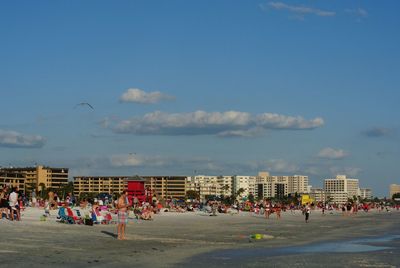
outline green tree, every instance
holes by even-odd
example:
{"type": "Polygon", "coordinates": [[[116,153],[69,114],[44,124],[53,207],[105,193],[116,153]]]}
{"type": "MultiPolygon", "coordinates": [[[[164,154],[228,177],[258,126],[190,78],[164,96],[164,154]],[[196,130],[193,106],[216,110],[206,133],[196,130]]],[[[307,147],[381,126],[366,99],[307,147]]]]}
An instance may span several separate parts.
{"type": "Polygon", "coordinates": [[[224,191],[228,191],[230,188],[230,186],[228,185],[224,185],[220,188],[224,191]]]}
{"type": "Polygon", "coordinates": [[[242,188],[241,188],[236,192],[236,196],[241,197],[241,193],[242,194],[246,191],[242,188]]]}
{"type": "Polygon", "coordinates": [[[400,203],[400,193],[396,193],[392,195],[392,200],[396,203],[400,203]],[[399,200],[396,200],[397,199],[399,200]]]}
{"type": "Polygon", "coordinates": [[[255,199],[254,195],[251,193],[248,195],[248,200],[252,203],[254,203],[255,199]]]}
{"type": "Polygon", "coordinates": [[[188,190],[186,193],[186,198],[189,199],[198,199],[199,197],[199,193],[197,191],[193,190],[188,190]]]}

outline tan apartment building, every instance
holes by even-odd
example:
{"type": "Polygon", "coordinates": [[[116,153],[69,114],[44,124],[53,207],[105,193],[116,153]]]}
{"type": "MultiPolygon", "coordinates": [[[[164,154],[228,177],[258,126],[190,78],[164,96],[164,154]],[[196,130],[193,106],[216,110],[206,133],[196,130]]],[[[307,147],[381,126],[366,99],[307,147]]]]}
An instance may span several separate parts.
{"type": "Polygon", "coordinates": [[[74,178],[74,193],[77,197],[82,194],[93,193],[106,193],[110,194],[117,193],[121,193],[122,191],[127,189],[127,180],[136,178],[132,176],[78,176],[74,178]]]}
{"type": "Polygon", "coordinates": [[[311,198],[315,200],[317,202],[321,202],[326,203],[330,201],[330,193],[324,190],[325,189],[317,188],[311,188],[310,194],[309,192],[311,198]]]}
{"type": "Polygon", "coordinates": [[[390,192],[389,198],[392,199],[393,195],[397,193],[400,193],[400,185],[396,184],[392,184],[391,183],[390,188],[389,194],[390,192]]]}
{"type": "Polygon", "coordinates": [[[0,187],[7,185],[17,187],[25,193],[29,193],[34,189],[37,191],[39,191],[44,187],[48,189],[58,189],[68,184],[68,168],[55,168],[39,165],[35,167],[24,167],[22,168],[18,167],[0,168],[0,187]]]}
{"type": "Polygon", "coordinates": [[[145,179],[145,187],[149,189],[152,193],[157,195],[158,198],[164,198],[162,199],[170,198],[183,199],[185,198],[187,189],[186,184],[186,176],[142,176],[143,179],[145,179]]]}

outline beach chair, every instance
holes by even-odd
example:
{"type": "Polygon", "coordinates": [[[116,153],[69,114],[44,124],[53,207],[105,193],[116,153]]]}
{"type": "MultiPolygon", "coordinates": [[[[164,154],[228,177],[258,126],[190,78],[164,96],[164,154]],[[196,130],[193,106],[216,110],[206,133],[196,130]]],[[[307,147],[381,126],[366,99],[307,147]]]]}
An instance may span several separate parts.
{"type": "Polygon", "coordinates": [[[61,222],[66,223],[73,224],[74,222],[73,218],[70,217],[66,214],[65,209],[64,207],[60,207],[59,210],[58,214],[58,218],[60,221],[61,222]]]}
{"type": "Polygon", "coordinates": [[[105,223],[104,218],[100,213],[99,211],[92,211],[91,215],[92,217],[93,223],[97,224],[101,224],[105,223]]]}
{"type": "Polygon", "coordinates": [[[74,223],[81,224],[83,224],[83,218],[76,213],[76,210],[73,210],[72,209],[68,207],[67,210],[67,215],[73,219],[74,221],[74,223]],[[73,212],[75,211],[75,213],[73,212]]]}

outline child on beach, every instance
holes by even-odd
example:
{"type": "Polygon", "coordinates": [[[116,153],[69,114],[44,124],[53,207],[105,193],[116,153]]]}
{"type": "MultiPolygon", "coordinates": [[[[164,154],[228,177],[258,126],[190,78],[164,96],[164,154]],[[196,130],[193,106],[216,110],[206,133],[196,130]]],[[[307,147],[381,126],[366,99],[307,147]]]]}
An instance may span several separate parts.
{"type": "Polygon", "coordinates": [[[44,216],[47,217],[51,216],[50,215],[50,202],[46,201],[45,204],[44,208],[45,214],[44,216]]]}

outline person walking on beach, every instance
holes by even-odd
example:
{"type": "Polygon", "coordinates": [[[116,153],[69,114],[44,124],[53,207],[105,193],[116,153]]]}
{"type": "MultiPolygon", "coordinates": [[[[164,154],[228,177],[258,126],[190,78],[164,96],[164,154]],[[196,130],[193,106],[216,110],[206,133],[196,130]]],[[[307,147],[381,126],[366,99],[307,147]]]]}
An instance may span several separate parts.
{"type": "Polygon", "coordinates": [[[305,222],[308,223],[311,209],[310,210],[310,206],[307,204],[305,208],[305,222]]]}
{"type": "Polygon", "coordinates": [[[16,220],[19,221],[20,219],[20,211],[18,201],[18,187],[15,187],[9,196],[9,200],[10,212],[11,220],[14,220],[14,212],[16,215],[16,220]]]}
{"type": "Polygon", "coordinates": [[[128,219],[128,209],[129,205],[127,201],[127,192],[125,191],[124,190],[118,200],[117,206],[118,212],[118,225],[117,229],[118,235],[118,240],[126,240],[125,233],[126,223],[127,225],[128,219]]]}

